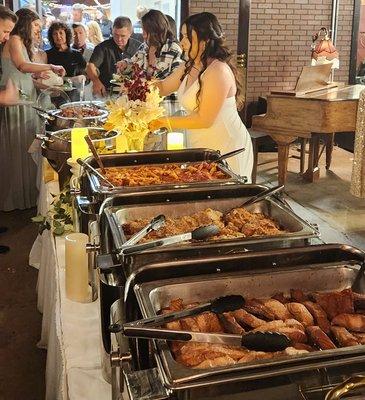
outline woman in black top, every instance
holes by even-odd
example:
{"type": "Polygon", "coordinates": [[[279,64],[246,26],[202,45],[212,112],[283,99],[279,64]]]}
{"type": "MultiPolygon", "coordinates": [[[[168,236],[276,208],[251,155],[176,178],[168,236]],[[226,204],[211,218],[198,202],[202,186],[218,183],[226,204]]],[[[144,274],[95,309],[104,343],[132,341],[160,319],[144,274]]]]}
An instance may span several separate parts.
{"type": "Polygon", "coordinates": [[[80,52],[71,48],[72,33],[70,28],[65,23],[57,21],[52,23],[48,31],[48,37],[51,47],[52,48],[46,51],[48,62],[52,64],[61,65],[66,69],[66,76],[71,77],[84,74],[86,66],[86,62],[80,52]]]}

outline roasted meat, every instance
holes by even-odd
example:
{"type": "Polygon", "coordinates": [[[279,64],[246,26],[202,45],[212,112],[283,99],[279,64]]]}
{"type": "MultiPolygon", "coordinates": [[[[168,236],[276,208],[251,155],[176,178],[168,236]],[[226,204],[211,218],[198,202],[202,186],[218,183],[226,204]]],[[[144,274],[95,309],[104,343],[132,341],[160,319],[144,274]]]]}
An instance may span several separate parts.
{"type": "Polygon", "coordinates": [[[361,294],[359,293],[353,292],[353,296],[355,305],[356,308],[365,309],[365,294],[361,294]]]}
{"type": "Polygon", "coordinates": [[[334,349],[336,348],[335,344],[332,341],[322,329],[318,326],[311,326],[306,328],[306,332],[307,332],[311,340],[318,348],[323,350],[334,349]]]}
{"type": "Polygon", "coordinates": [[[236,362],[241,363],[247,363],[258,360],[267,359],[273,358],[275,355],[275,353],[262,352],[258,351],[249,351],[241,358],[236,362]]]}
{"type": "Polygon", "coordinates": [[[319,304],[309,301],[304,301],[303,303],[305,306],[307,308],[314,318],[316,325],[317,325],[327,334],[329,334],[330,330],[330,323],[325,312],[319,304]]]}
{"type": "Polygon", "coordinates": [[[353,294],[351,289],[346,289],[340,292],[320,293],[313,294],[313,296],[316,302],[323,308],[327,315],[331,320],[339,314],[349,314],[354,313],[354,303],[353,294]]]}
{"type": "Polygon", "coordinates": [[[301,303],[307,300],[308,300],[308,296],[305,294],[304,294],[302,290],[298,289],[290,289],[290,293],[292,301],[295,302],[301,303]]]}
{"type": "Polygon", "coordinates": [[[303,304],[294,302],[290,302],[292,303],[287,303],[286,306],[289,312],[293,315],[295,319],[302,323],[305,326],[313,326],[314,324],[314,320],[311,314],[308,310],[303,304]]]}
{"type": "Polygon", "coordinates": [[[356,337],[353,335],[345,328],[344,327],[332,326],[331,331],[337,342],[340,346],[340,347],[355,346],[360,344],[356,337]]]}
{"type": "Polygon", "coordinates": [[[287,326],[284,321],[280,320],[274,320],[276,321],[271,321],[264,324],[253,330],[253,331],[272,332],[276,332],[284,334],[289,337],[290,340],[294,343],[303,343],[307,342],[307,338],[305,333],[302,330],[292,326],[287,326]]]}
{"type": "Polygon", "coordinates": [[[228,312],[218,316],[221,323],[224,328],[225,332],[237,334],[243,334],[245,331],[243,327],[239,324],[234,316],[231,312],[228,312]]]}
{"type": "Polygon", "coordinates": [[[289,300],[284,294],[283,292],[279,292],[275,293],[272,297],[271,295],[271,298],[276,300],[282,303],[283,304],[287,303],[289,300]]]}
{"type": "Polygon", "coordinates": [[[231,365],[236,364],[235,360],[228,356],[223,356],[211,359],[207,359],[201,363],[193,367],[193,368],[198,369],[203,369],[212,368],[223,367],[231,365]]]}
{"type": "Polygon", "coordinates": [[[256,328],[261,325],[265,323],[265,321],[261,319],[258,318],[252,314],[243,309],[239,309],[232,312],[232,314],[240,325],[247,326],[251,328],[256,328]]]}
{"type": "Polygon", "coordinates": [[[360,332],[365,332],[365,315],[355,314],[349,314],[345,313],[343,314],[337,315],[332,321],[332,325],[336,325],[344,327],[349,330],[351,331],[360,332]]]}
{"type": "Polygon", "coordinates": [[[268,320],[275,320],[275,316],[273,312],[259,300],[257,299],[246,299],[245,304],[243,308],[248,312],[260,317],[264,318],[268,320]]]}
{"type": "Polygon", "coordinates": [[[271,312],[275,319],[283,320],[288,319],[292,317],[291,313],[288,310],[282,303],[277,300],[273,299],[264,299],[259,301],[271,312]]]}

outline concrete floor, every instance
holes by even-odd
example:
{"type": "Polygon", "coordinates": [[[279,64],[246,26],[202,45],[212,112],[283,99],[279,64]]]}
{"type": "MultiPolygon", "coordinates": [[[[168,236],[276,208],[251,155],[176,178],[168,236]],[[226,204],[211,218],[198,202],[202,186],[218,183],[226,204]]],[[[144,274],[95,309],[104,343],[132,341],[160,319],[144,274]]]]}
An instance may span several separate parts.
{"type": "MultiPolygon", "coordinates": [[[[36,211],[34,209],[20,212],[0,213],[0,226],[4,225],[9,227],[9,232],[0,235],[0,244],[11,245],[11,252],[5,255],[0,255],[0,266],[2,274],[0,282],[0,400],[13,400],[18,399],[39,400],[44,398],[45,388],[44,380],[46,352],[37,348],[36,344],[39,339],[41,330],[41,315],[37,312],[36,293],[37,271],[28,266],[28,255],[37,232],[37,226],[29,221],[36,211]]],[[[353,197],[349,192],[352,162],[352,154],[335,147],[331,171],[321,170],[321,179],[315,184],[304,183],[298,175],[299,161],[292,158],[289,163],[289,173],[286,192],[293,200],[288,199],[295,211],[310,222],[318,224],[323,238],[327,242],[349,243],[365,250],[365,200],[353,197]]],[[[276,185],[277,170],[276,163],[259,166],[258,182],[271,185],[276,185]]],[[[275,154],[261,153],[260,160],[274,158],[275,154]]],[[[290,152],[297,155],[297,151],[294,147],[290,152]]]]}
{"type": "Polygon", "coordinates": [[[37,213],[35,209],[5,213],[0,212],[0,226],[5,226],[9,228],[8,232],[0,235],[0,244],[11,246],[11,251],[6,254],[0,254],[0,268],[1,272],[0,289],[0,400],[16,400],[20,399],[35,400],[44,399],[45,387],[44,377],[46,356],[46,351],[38,349],[36,345],[40,337],[41,325],[41,315],[37,310],[36,284],[37,280],[37,270],[28,266],[28,255],[37,234],[37,226],[29,220],[37,213]]]}

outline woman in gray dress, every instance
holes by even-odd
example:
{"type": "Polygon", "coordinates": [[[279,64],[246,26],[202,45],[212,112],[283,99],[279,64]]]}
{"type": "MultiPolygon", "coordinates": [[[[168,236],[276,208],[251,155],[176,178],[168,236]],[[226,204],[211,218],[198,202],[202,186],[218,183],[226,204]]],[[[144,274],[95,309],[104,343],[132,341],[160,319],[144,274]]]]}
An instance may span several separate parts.
{"type": "MultiPolygon", "coordinates": [[[[40,128],[39,119],[34,110],[28,105],[16,105],[18,106],[1,107],[0,114],[0,211],[8,211],[16,209],[25,209],[35,206],[37,200],[36,177],[37,167],[28,150],[36,134],[40,128]]],[[[65,73],[63,67],[49,64],[32,63],[33,51],[32,37],[41,29],[41,21],[36,13],[28,9],[21,9],[17,11],[18,20],[9,39],[3,48],[1,60],[2,66],[2,75],[0,86],[5,87],[10,78],[17,88],[26,95],[27,101],[36,102],[36,90],[33,83],[32,74],[40,74],[52,71],[60,75],[65,73]]]]}

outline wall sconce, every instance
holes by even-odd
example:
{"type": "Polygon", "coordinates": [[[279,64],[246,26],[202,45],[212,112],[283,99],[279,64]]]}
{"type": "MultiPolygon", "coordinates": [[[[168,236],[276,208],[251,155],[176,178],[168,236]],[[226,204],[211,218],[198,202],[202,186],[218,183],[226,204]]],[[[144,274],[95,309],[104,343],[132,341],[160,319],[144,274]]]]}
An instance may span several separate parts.
{"type": "Polygon", "coordinates": [[[312,52],[312,56],[311,65],[317,65],[321,64],[332,63],[332,69],[339,69],[339,54],[328,34],[328,30],[323,26],[316,34],[312,36],[312,46],[311,44],[312,52]]]}

